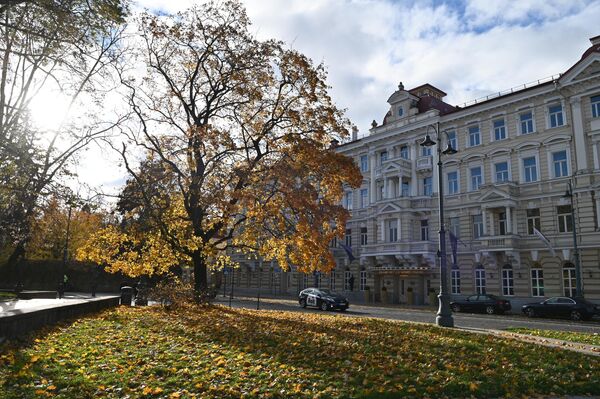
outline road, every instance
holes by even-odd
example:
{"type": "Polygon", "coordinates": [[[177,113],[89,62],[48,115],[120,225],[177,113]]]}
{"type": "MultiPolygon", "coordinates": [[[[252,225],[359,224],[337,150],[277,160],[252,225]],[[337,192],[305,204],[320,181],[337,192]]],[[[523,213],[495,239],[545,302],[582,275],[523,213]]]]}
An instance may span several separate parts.
{"type": "MultiPolygon", "coordinates": [[[[456,327],[475,329],[483,329],[502,330],[513,327],[540,329],[564,331],[600,333],[600,323],[598,319],[587,322],[573,322],[569,320],[543,319],[537,318],[531,319],[523,316],[511,314],[505,315],[494,315],[462,313],[453,314],[456,327]]],[[[345,312],[329,312],[325,314],[336,314],[351,317],[370,317],[394,320],[428,323],[434,323],[436,311],[430,308],[417,309],[413,308],[367,306],[359,305],[353,305],[345,312]]],[[[301,309],[296,301],[288,299],[263,298],[260,302],[260,310],[280,310],[324,314],[326,313],[313,308],[301,309]]],[[[234,298],[231,303],[232,307],[252,309],[256,309],[257,303],[256,298],[234,298]]],[[[219,304],[229,305],[229,299],[219,295],[216,299],[219,304]]]]}

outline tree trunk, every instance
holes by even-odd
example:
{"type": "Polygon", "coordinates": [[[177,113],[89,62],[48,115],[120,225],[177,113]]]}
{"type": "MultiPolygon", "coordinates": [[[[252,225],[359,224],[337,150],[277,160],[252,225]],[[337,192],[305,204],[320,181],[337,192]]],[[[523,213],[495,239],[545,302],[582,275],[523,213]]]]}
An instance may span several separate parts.
{"type": "Polygon", "coordinates": [[[25,253],[25,244],[24,240],[20,240],[15,247],[5,264],[8,267],[12,267],[14,266],[24,257],[25,253]]]}
{"type": "Polygon", "coordinates": [[[208,298],[208,285],[207,270],[206,259],[200,251],[197,251],[193,254],[192,258],[194,266],[194,295],[197,302],[205,302],[208,298]]]}

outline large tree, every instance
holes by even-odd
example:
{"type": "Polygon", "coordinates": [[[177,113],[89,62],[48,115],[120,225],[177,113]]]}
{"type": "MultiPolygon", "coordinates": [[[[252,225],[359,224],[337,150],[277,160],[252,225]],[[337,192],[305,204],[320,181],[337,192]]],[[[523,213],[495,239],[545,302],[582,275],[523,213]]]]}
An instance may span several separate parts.
{"type": "Polygon", "coordinates": [[[331,143],[346,138],[350,124],[330,98],[323,65],[314,65],[308,58],[276,41],[259,41],[249,32],[250,22],[242,5],[237,1],[225,1],[196,7],[170,17],[145,14],[139,18],[140,42],[139,56],[148,71],[143,80],[124,75],[123,82],[130,90],[129,101],[140,127],[126,131],[127,139],[118,149],[130,174],[145,214],[151,217],[161,239],[177,252],[185,255],[193,263],[196,294],[207,291],[207,264],[228,251],[254,252],[268,259],[276,259],[284,268],[293,263],[303,271],[334,268],[334,262],[327,245],[333,237],[342,233],[348,213],[339,205],[343,183],[356,187],[361,181],[361,175],[352,161],[330,149],[331,143]],[[160,164],[166,179],[173,182],[172,188],[162,195],[132,159],[131,148],[142,148],[153,162],[160,164]]]}
{"type": "MultiPolygon", "coordinates": [[[[23,256],[30,237],[31,225],[41,197],[51,192],[61,174],[68,173],[67,167],[77,152],[96,138],[105,134],[116,122],[108,122],[92,117],[100,115],[96,107],[107,87],[109,69],[119,55],[118,43],[126,10],[123,0],[50,0],[22,1],[5,1],[0,4],[0,245],[10,245],[13,249],[9,264],[23,256]],[[85,113],[80,107],[80,114],[74,119],[65,118],[58,126],[51,129],[33,122],[31,116],[38,111],[31,108],[32,100],[49,88],[67,100],[69,109],[80,102],[85,102],[85,113]]],[[[42,106],[54,107],[52,103],[42,106]]]]}

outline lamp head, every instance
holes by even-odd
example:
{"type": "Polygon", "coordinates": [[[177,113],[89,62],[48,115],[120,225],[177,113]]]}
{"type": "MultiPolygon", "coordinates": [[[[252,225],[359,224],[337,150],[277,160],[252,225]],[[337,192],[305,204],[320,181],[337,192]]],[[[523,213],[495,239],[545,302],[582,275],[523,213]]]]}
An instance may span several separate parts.
{"type": "Polygon", "coordinates": [[[458,151],[455,149],[448,143],[446,147],[442,152],[443,154],[448,155],[452,155],[457,153],[458,151]]]}
{"type": "Polygon", "coordinates": [[[425,138],[421,141],[420,146],[430,147],[436,144],[436,142],[431,139],[431,138],[428,133],[425,138]]]}

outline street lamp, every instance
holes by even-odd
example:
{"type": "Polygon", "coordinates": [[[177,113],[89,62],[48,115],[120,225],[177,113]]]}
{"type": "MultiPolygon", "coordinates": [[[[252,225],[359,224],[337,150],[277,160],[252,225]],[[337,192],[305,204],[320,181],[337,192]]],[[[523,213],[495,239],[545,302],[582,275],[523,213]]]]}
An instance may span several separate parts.
{"type": "Polygon", "coordinates": [[[576,289],[576,296],[582,297],[584,296],[583,291],[581,275],[581,268],[579,252],[577,245],[577,240],[576,225],[574,208],[573,195],[573,191],[571,182],[568,182],[568,186],[563,198],[567,198],[570,199],[571,211],[571,215],[573,228],[572,228],[575,265],[576,289]]]}
{"type": "Polygon", "coordinates": [[[439,126],[439,122],[434,125],[428,125],[425,138],[420,144],[421,146],[430,147],[437,144],[437,148],[438,160],[437,164],[438,174],[438,197],[439,219],[439,245],[438,256],[440,259],[440,292],[438,296],[439,300],[439,307],[436,318],[436,325],[443,327],[454,327],[454,322],[450,305],[450,298],[447,287],[447,262],[445,232],[443,208],[443,179],[442,154],[449,155],[457,153],[457,150],[452,147],[447,132],[442,132],[446,135],[447,145],[443,151],[441,148],[441,139],[439,126]],[[434,130],[437,142],[431,139],[428,133],[430,128],[434,130]]]}

